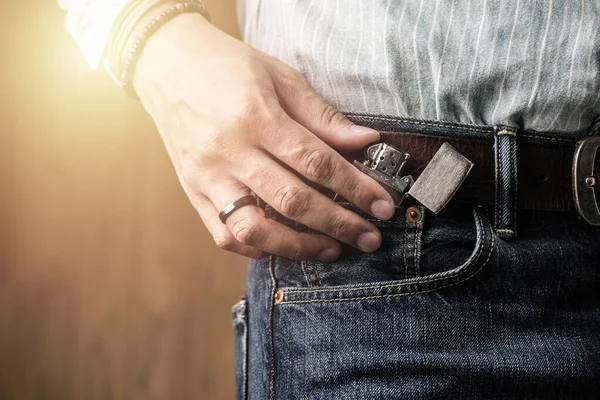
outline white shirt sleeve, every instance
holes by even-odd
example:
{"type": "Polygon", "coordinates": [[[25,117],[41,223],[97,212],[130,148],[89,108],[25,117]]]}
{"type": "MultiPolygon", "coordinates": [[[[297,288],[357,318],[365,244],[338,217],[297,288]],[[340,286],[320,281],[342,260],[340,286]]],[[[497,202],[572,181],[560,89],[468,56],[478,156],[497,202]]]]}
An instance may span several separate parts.
{"type": "Polygon", "coordinates": [[[120,12],[130,0],[58,0],[61,7],[67,10],[66,22],[65,25],[68,31],[76,41],[85,59],[92,68],[97,68],[101,60],[113,24],[120,12]]]}

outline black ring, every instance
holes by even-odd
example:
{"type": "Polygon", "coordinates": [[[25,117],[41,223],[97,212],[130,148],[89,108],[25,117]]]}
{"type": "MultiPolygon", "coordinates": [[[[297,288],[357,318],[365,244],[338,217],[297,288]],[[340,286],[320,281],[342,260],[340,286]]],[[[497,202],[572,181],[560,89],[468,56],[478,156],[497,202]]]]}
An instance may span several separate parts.
{"type": "Polygon", "coordinates": [[[244,206],[252,204],[257,206],[257,198],[253,195],[247,195],[229,204],[219,213],[219,217],[222,223],[225,224],[228,217],[234,212],[238,209],[244,206]]]}

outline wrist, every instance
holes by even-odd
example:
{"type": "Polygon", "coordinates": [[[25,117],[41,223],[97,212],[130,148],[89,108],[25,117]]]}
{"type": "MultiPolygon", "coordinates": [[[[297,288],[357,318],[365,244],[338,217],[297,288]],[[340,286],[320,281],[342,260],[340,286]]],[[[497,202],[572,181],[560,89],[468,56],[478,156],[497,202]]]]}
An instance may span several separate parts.
{"type": "Polygon", "coordinates": [[[182,14],[169,21],[150,38],[139,58],[133,78],[133,85],[141,100],[150,88],[173,89],[177,87],[183,87],[189,83],[183,80],[181,76],[190,76],[193,60],[207,58],[211,56],[212,49],[218,45],[218,40],[226,34],[215,27],[201,15],[193,14],[182,14]]]}
{"type": "Polygon", "coordinates": [[[133,85],[133,79],[139,58],[150,40],[154,36],[173,20],[184,14],[194,14],[201,17],[206,22],[211,21],[207,10],[199,0],[135,0],[130,2],[128,7],[122,12],[113,30],[107,49],[105,60],[109,72],[121,87],[132,96],[137,97],[133,85]]]}

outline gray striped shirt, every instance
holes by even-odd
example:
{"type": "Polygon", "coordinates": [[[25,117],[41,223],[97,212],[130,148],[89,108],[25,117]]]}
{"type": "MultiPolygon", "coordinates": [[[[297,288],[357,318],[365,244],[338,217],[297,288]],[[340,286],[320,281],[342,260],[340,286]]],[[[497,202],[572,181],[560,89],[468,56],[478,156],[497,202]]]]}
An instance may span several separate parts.
{"type": "Polygon", "coordinates": [[[598,67],[600,52],[600,2],[585,0],[447,0],[243,0],[239,2],[240,27],[245,41],[300,70],[326,99],[341,110],[474,124],[507,125],[547,132],[580,133],[587,129],[593,118],[600,110],[600,75],[598,67]]]}

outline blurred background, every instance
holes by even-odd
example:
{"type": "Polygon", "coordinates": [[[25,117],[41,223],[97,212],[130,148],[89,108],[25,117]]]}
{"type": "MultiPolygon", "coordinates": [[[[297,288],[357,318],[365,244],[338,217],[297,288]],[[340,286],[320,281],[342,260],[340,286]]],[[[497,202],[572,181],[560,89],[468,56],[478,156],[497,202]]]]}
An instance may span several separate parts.
{"type": "MultiPolygon", "coordinates": [[[[64,13],[54,0],[1,0],[0,27],[0,400],[68,399],[234,399],[233,340],[229,309],[243,294],[246,259],[218,250],[181,189],[157,132],[139,103],[123,95],[102,70],[90,70],[63,27],[64,13]]],[[[236,35],[234,0],[205,0],[216,25],[236,35]]]]}

